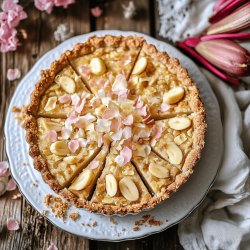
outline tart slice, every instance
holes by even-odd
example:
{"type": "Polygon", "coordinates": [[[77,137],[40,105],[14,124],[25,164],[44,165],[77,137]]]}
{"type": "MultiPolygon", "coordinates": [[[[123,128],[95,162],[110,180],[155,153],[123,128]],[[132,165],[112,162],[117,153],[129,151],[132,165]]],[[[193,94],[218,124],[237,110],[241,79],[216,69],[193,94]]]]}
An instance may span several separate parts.
{"type": "Polygon", "coordinates": [[[102,171],[105,164],[106,157],[109,151],[109,147],[105,146],[103,146],[102,150],[98,153],[96,157],[87,165],[79,175],[78,177],[74,179],[74,180],[69,188],[70,191],[78,197],[82,198],[83,199],[88,199],[92,192],[96,184],[96,182],[102,171]]]}
{"type": "Polygon", "coordinates": [[[118,165],[115,160],[117,155],[113,152],[116,150],[112,150],[112,151],[107,157],[105,167],[100,177],[97,182],[97,185],[92,198],[90,202],[96,203],[107,204],[111,205],[124,206],[131,204],[138,204],[146,202],[151,196],[148,191],[132,163],[130,161],[123,166],[118,165]]]}
{"type": "Polygon", "coordinates": [[[140,95],[143,101],[148,104],[151,114],[155,119],[171,117],[181,113],[189,113],[198,110],[199,100],[198,96],[199,96],[197,88],[193,84],[191,79],[188,75],[187,71],[180,66],[178,60],[173,58],[169,58],[165,52],[158,52],[156,48],[152,45],[150,45],[145,42],[133,69],[132,73],[129,80],[130,98],[135,99],[140,95]]]}
{"type": "Polygon", "coordinates": [[[67,186],[79,173],[96,155],[100,150],[97,143],[98,138],[93,135],[93,131],[88,130],[88,128],[84,129],[77,129],[76,127],[66,133],[64,130],[65,120],[63,119],[41,118],[37,118],[38,134],[38,141],[39,149],[43,158],[47,161],[47,166],[52,176],[54,177],[61,187],[67,186]]]}
{"type": "Polygon", "coordinates": [[[29,114],[36,116],[40,116],[56,118],[66,118],[68,113],[74,111],[80,114],[85,114],[91,109],[90,100],[93,97],[85,86],[81,79],[69,64],[66,56],[62,55],[60,59],[52,63],[50,69],[42,71],[40,81],[36,85],[34,90],[31,96],[31,101],[29,105],[27,110],[29,114]]]}
{"type": "Polygon", "coordinates": [[[142,39],[138,37],[118,37],[107,36],[103,37],[91,37],[87,43],[77,45],[72,52],[67,53],[70,62],[73,67],[81,77],[92,93],[98,95],[98,91],[104,91],[106,95],[110,94],[112,90],[112,85],[115,81],[120,82],[125,81],[129,76],[131,72],[142,45],[142,39]]]}
{"type": "Polygon", "coordinates": [[[158,155],[151,151],[149,155],[145,157],[139,156],[133,156],[133,161],[136,166],[138,171],[144,180],[147,184],[151,192],[153,192],[156,196],[160,196],[166,190],[167,186],[174,182],[175,178],[175,177],[180,171],[179,169],[168,162],[159,157],[158,155]]]}
{"type": "Polygon", "coordinates": [[[161,132],[160,138],[155,138],[151,141],[151,145],[154,151],[160,156],[168,162],[182,169],[187,157],[192,150],[194,152],[188,157],[194,157],[192,160],[196,159],[198,155],[192,155],[199,151],[201,147],[202,149],[204,141],[200,139],[204,136],[204,125],[200,122],[203,118],[203,114],[196,114],[194,113],[190,115],[181,115],[168,119],[156,121],[156,125],[161,132]]]}

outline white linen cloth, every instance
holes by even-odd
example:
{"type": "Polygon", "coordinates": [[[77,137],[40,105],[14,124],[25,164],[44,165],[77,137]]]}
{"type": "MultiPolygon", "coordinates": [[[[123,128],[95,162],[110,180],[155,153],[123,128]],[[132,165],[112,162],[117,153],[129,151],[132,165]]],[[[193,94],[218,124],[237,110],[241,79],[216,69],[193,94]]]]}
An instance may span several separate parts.
{"type": "MultiPolygon", "coordinates": [[[[201,206],[186,219],[179,224],[178,231],[180,242],[185,250],[213,249],[211,250],[223,249],[228,250],[241,249],[245,250],[250,249],[250,193],[249,180],[250,162],[249,158],[250,154],[250,90],[242,90],[234,92],[232,88],[206,70],[202,69],[217,97],[220,104],[224,134],[224,153],[219,173],[213,186],[201,206]]],[[[186,38],[187,34],[196,35],[208,26],[208,16],[210,16],[214,0],[178,0],[174,1],[168,0],[158,0],[159,6],[159,13],[161,17],[161,23],[160,34],[165,37],[173,41],[186,38]],[[171,23],[166,20],[178,14],[178,10],[182,10],[186,9],[188,13],[181,17],[173,17],[171,23]],[[168,11],[171,4],[172,6],[172,13],[168,11]],[[167,28],[169,24],[172,28],[167,28]]],[[[250,82],[248,77],[246,82],[250,82]]]]}

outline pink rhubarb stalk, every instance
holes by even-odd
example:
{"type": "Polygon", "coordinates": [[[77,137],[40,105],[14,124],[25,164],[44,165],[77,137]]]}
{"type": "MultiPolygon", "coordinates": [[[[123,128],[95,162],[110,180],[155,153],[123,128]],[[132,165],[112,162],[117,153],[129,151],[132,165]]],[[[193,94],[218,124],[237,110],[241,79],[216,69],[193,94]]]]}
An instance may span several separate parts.
{"type": "Polygon", "coordinates": [[[250,72],[250,53],[246,49],[242,47],[237,43],[230,40],[222,39],[217,39],[219,40],[201,41],[196,45],[195,50],[201,55],[208,61],[217,67],[229,73],[237,76],[248,75],[250,72]]]}
{"type": "Polygon", "coordinates": [[[222,72],[215,67],[211,64],[199,54],[196,51],[189,47],[183,42],[179,42],[178,41],[177,46],[181,48],[191,55],[191,56],[197,60],[205,67],[219,77],[229,83],[236,86],[240,84],[240,82],[238,78],[234,77],[232,77],[222,72]]]}
{"type": "Polygon", "coordinates": [[[212,23],[218,22],[219,21],[228,15],[239,7],[247,1],[248,0],[218,0],[215,4],[213,8],[213,15],[209,18],[209,22],[212,23]]]}
{"type": "Polygon", "coordinates": [[[248,2],[242,6],[218,22],[217,22],[213,24],[208,28],[207,33],[208,35],[224,33],[231,33],[250,27],[250,2],[248,2]]]}

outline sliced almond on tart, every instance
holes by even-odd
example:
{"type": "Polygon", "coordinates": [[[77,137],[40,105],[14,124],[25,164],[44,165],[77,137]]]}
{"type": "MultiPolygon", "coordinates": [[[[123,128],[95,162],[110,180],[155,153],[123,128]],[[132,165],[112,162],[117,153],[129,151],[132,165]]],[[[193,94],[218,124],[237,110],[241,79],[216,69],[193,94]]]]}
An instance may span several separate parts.
{"type": "Polygon", "coordinates": [[[92,58],[92,59],[90,63],[91,72],[95,75],[101,75],[105,73],[106,71],[106,66],[104,62],[101,58],[92,58]]]}
{"type": "Polygon", "coordinates": [[[169,158],[169,162],[173,164],[180,164],[182,162],[183,156],[181,149],[174,143],[168,143],[167,145],[166,152],[169,158]]]}
{"type": "Polygon", "coordinates": [[[181,87],[175,87],[177,88],[173,88],[167,92],[163,95],[163,102],[164,102],[168,104],[174,104],[178,102],[183,98],[184,94],[184,89],[181,87]]]}
{"type": "Polygon", "coordinates": [[[54,109],[55,109],[57,101],[57,97],[55,96],[51,97],[49,97],[44,108],[45,111],[50,111],[54,109]]]}
{"type": "Polygon", "coordinates": [[[146,57],[142,57],[140,58],[139,58],[137,62],[135,64],[134,68],[132,72],[133,75],[137,75],[140,74],[146,69],[147,65],[147,59],[146,57]]]}
{"type": "Polygon", "coordinates": [[[69,189],[76,190],[81,190],[87,187],[91,181],[93,177],[93,171],[89,169],[84,170],[82,173],[81,173],[77,179],[77,181],[76,181],[71,185],[69,189]]]}
{"type": "Polygon", "coordinates": [[[158,165],[154,163],[150,163],[149,166],[149,172],[154,176],[158,178],[165,178],[169,177],[169,170],[166,168],[158,165]]]}
{"type": "Polygon", "coordinates": [[[119,187],[120,191],[125,198],[130,201],[135,201],[139,199],[139,192],[137,187],[133,181],[128,177],[123,177],[119,182],[119,187]]]}
{"type": "Polygon", "coordinates": [[[189,118],[185,117],[176,117],[169,119],[169,124],[170,128],[171,128],[175,130],[182,130],[187,128],[191,126],[191,120],[189,118]]]}
{"type": "Polygon", "coordinates": [[[113,174],[108,174],[108,176],[107,174],[105,178],[106,182],[106,191],[108,195],[112,197],[116,195],[118,187],[116,179],[113,174]]]}
{"type": "Polygon", "coordinates": [[[58,83],[64,91],[68,93],[68,94],[72,94],[76,92],[75,91],[76,86],[75,81],[71,78],[65,75],[61,75],[59,76],[55,79],[56,83],[58,83]]]}
{"type": "Polygon", "coordinates": [[[68,146],[66,141],[57,141],[55,142],[50,145],[50,149],[51,153],[56,154],[54,155],[65,156],[70,153],[68,146]]]}

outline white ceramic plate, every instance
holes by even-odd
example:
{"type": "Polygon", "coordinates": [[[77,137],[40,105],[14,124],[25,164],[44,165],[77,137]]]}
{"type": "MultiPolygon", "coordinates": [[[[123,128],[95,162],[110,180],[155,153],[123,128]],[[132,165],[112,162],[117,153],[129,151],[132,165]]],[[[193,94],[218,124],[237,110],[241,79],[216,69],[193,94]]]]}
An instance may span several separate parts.
{"type": "Polygon", "coordinates": [[[44,183],[38,171],[34,170],[32,160],[28,154],[28,146],[25,140],[25,133],[15,120],[11,110],[13,106],[20,106],[29,102],[29,96],[40,76],[40,70],[48,68],[51,62],[58,58],[65,50],[70,49],[78,42],[85,42],[89,36],[96,35],[101,36],[105,34],[120,35],[133,35],[144,36],[148,42],[154,44],[161,51],[166,51],[170,56],[179,58],[183,66],[188,69],[190,74],[199,87],[204,104],[206,109],[208,129],[206,137],[206,142],[202,157],[197,166],[194,173],[186,184],[176,193],[171,198],[149,211],[145,211],[135,215],[128,215],[124,217],[115,216],[113,217],[117,222],[117,226],[110,222],[110,217],[91,213],[82,209],[71,208],[72,212],[78,210],[81,217],[75,222],[70,219],[66,219],[63,223],[62,219],[55,218],[51,212],[46,216],[49,221],[60,228],[73,234],[97,240],[114,241],[119,241],[140,238],[162,231],[179,222],[194,210],[201,202],[208,191],[216,176],[220,163],[223,148],[222,137],[222,127],[218,103],[207,81],[198,68],[192,61],[182,54],[175,48],[165,43],[139,33],[133,32],[111,31],[108,30],[104,31],[99,31],[74,37],[64,42],[57,47],[47,53],[39,60],[25,77],[21,80],[12,98],[6,118],[5,128],[6,144],[6,148],[13,177],[18,184],[20,190],[32,206],[38,211],[47,210],[43,203],[43,197],[50,193],[55,194],[48,185],[44,183]],[[144,214],[149,214],[163,222],[161,226],[141,226],[140,230],[135,232],[132,229],[136,220],[141,219],[144,214]],[[82,223],[87,224],[92,224],[95,220],[98,226],[94,227],[83,226],[82,223]],[[34,187],[33,183],[37,183],[39,187],[34,187]],[[28,167],[23,164],[28,162],[28,167]]]}

